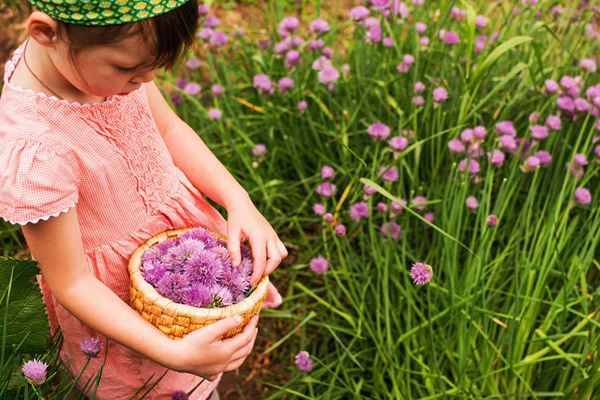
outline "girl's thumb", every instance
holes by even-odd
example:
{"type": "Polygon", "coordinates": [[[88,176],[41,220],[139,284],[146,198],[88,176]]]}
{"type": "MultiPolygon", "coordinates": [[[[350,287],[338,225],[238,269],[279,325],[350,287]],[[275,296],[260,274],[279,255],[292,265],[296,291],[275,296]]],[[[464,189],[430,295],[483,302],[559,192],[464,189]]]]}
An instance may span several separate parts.
{"type": "Polygon", "coordinates": [[[226,333],[230,330],[237,327],[242,323],[243,319],[241,316],[232,316],[234,317],[225,318],[218,321],[204,328],[204,334],[208,335],[211,340],[219,339],[226,333]]]}

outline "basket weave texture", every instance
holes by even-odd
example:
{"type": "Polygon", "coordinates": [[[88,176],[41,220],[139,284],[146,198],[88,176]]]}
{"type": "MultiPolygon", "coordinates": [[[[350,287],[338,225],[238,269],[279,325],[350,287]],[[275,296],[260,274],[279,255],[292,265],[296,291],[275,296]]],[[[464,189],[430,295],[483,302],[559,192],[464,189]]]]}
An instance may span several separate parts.
{"type": "MultiPolygon", "coordinates": [[[[210,308],[201,308],[175,302],[159,294],[153,286],[145,280],[140,269],[142,262],[142,255],[149,248],[165,240],[174,239],[183,233],[195,227],[190,227],[165,231],[150,238],[136,249],[130,258],[128,266],[131,280],[130,293],[130,304],[135,309],[147,320],[172,339],[178,339],[195,330],[203,327],[222,319],[237,315],[243,317],[243,322],[226,333],[223,338],[232,337],[242,331],[252,317],[259,313],[267,293],[269,280],[267,275],[262,278],[247,298],[236,304],[224,307],[210,308]]],[[[221,235],[211,232],[216,238],[224,239],[221,235]]]]}

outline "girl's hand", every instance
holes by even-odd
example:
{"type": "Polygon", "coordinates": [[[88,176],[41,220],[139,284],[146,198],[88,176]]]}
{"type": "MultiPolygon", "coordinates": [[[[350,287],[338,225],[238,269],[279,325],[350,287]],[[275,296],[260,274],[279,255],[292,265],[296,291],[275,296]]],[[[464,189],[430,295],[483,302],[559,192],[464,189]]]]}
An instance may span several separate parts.
{"type": "Polygon", "coordinates": [[[287,250],[274,230],[264,217],[256,208],[250,199],[246,198],[232,204],[227,210],[228,216],[227,223],[228,249],[232,257],[233,265],[237,266],[241,261],[240,241],[245,238],[249,239],[253,255],[253,261],[254,265],[253,272],[251,279],[251,285],[254,286],[264,275],[268,275],[274,271],[280,263],[288,254],[287,250]]]}
{"type": "Polygon", "coordinates": [[[267,293],[267,295],[263,304],[261,308],[274,308],[279,307],[280,304],[281,306],[282,301],[282,297],[274,285],[270,282],[268,286],[267,293]]]}
{"type": "Polygon", "coordinates": [[[220,373],[234,370],[240,367],[252,350],[258,330],[257,325],[259,317],[255,315],[238,335],[225,339],[221,339],[226,332],[239,324],[234,318],[227,318],[213,323],[205,327],[192,331],[181,339],[172,341],[172,347],[168,352],[168,359],[165,366],[178,371],[190,373],[213,381],[220,373]]]}

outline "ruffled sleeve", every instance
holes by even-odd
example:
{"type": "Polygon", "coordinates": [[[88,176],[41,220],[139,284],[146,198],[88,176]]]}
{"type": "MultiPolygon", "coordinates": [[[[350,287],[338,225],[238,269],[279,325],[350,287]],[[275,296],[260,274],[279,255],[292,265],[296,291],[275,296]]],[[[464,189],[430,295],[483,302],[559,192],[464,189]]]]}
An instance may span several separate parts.
{"type": "Polygon", "coordinates": [[[50,145],[26,138],[21,138],[5,143],[0,143],[0,217],[12,224],[24,225],[28,223],[34,223],[57,216],[75,206],[78,200],[78,181],[79,177],[77,164],[72,156],[66,151],[54,145],[50,145]]]}

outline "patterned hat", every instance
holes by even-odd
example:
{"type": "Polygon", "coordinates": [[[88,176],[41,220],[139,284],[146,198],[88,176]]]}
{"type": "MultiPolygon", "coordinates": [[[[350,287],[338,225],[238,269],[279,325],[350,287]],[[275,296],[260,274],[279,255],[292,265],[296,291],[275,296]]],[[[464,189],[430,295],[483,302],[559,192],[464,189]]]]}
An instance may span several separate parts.
{"type": "Polygon", "coordinates": [[[94,26],[102,26],[124,24],[138,21],[150,18],[170,11],[184,4],[190,0],[28,0],[32,5],[55,19],[68,23],[79,25],[94,26]]]}

